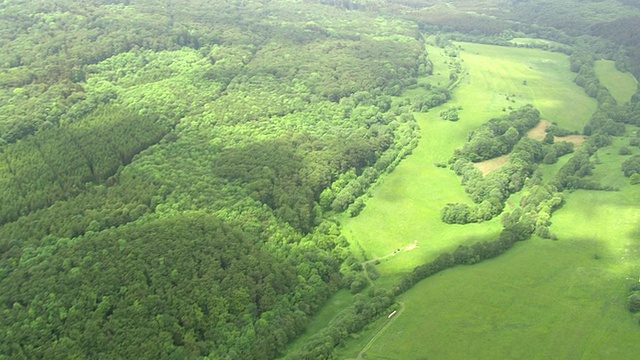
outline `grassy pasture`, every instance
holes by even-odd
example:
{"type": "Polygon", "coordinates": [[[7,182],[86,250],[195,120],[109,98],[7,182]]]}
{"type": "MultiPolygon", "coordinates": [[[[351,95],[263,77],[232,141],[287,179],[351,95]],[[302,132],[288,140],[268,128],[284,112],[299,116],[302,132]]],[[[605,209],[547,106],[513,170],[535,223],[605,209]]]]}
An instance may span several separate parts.
{"type": "MultiPolygon", "coordinates": [[[[628,146],[629,142],[629,137],[618,137],[613,140],[612,145],[601,149],[597,152],[596,165],[594,171],[594,179],[600,182],[604,185],[620,188],[622,193],[624,193],[629,184],[629,178],[623,176],[621,169],[622,162],[634,155],[640,154],[640,149],[637,147],[628,146]],[[626,156],[620,156],[619,151],[621,147],[625,147],[630,150],[630,154],[626,156]]],[[[640,202],[640,195],[634,199],[636,207],[640,202]]],[[[637,129],[637,127],[627,126],[631,128],[637,129]]],[[[640,223],[640,216],[636,222],[640,223]]]]}
{"type": "MultiPolygon", "coordinates": [[[[629,186],[628,179],[621,176],[620,165],[625,158],[615,155],[629,139],[617,138],[611,146],[600,150],[597,155],[602,163],[595,166],[594,177],[606,185],[619,186],[620,192],[578,191],[566,194],[566,204],[554,214],[551,230],[559,236],[556,242],[537,238],[519,244],[504,255],[477,265],[457,267],[425,280],[399,298],[406,307],[404,314],[394,322],[367,352],[367,359],[453,359],[462,358],[485,359],[618,359],[635,358],[640,349],[638,317],[626,312],[625,303],[628,286],[640,281],[640,209],[638,205],[640,186],[629,186]]],[[[350,356],[355,349],[349,349],[345,356],[350,356]]],[[[382,327],[384,319],[375,326],[382,327]]]]}
{"type": "Polygon", "coordinates": [[[640,349],[638,324],[625,309],[625,296],[628,286],[637,280],[637,272],[621,270],[615,253],[589,234],[585,237],[571,238],[563,236],[558,242],[535,239],[521,244],[498,258],[480,264],[451,269],[420,283],[400,298],[406,307],[405,313],[399,317],[367,352],[367,359],[523,359],[615,359],[634,358],[640,349]]]}
{"type": "Polygon", "coordinates": [[[599,80],[610,92],[614,98],[619,104],[623,104],[631,99],[631,96],[636,92],[637,86],[637,81],[631,74],[618,71],[615,67],[615,62],[608,60],[599,60],[595,62],[595,70],[599,80]]]}
{"type": "MultiPolygon", "coordinates": [[[[551,229],[560,239],[555,242],[536,238],[520,244],[502,256],[479,264],[454,268],[423,281],[400,297],[406,309],[366,352],[366,359],[471,358],[477,359],[632,358],[640,351],[638,320],[625,310],[627,287],[637,281],[640,273],[637,250],[640,246],[639,208],[640,186],[630,186],[620,171],[621,158],[615,154],[629,140],[619,139],[610,147],[598,152],[601,163],[594,171],[594,177],[605,184],[620,187],[620,192],[577,191],[567,195],[567,204],[554,215],[551,229]]],[[[391,258],[379,266],[383,279],[409,269],[440,252],[449,250],[460,244],[491,238],[500,230],[496,221],[468,226],[444,225],[439,220],[439,209],[447,202],[468,201],[456,177],[448,170],[434,167],[432,163],[446,160],[454,149],[462,145],[468,132],[492,117],[499,116],[505,106],[518,107],[530,102],[541,111],[543,118],[573,130],[581,130],[597,105],[572,82],[575,75],[570,73],[566,55],[536,50],[461,43],[465,75],[451,102],[443,106],[462,106],[459,123],[451,123],[438,119],[439,108],[417,116],[423,133],[419,148],[375,189],[362,214],[352,219],[343,219],[343,229],[351,241],[357,241],[371,259],[419,239],[420,248],[391,258]]],[[[375,333],[387,323],[381,318],[355,339],[349,340],[340,356],[353,359],[375,333]]],[[[558,164],[540,166],[545,177],[553,176],[570,155],[561,158],[558,164]]],[[[518,193],[511,200],[517,202],[518,193]]]]}
{"type": "MultiPolygon", "coordinates": [[[[630,186],[627,179],[620,175],[620,163],[625,159],[615,155],[627,139],[616,139],[613,145],[599,151],[600,163],[594,171],[594,177],[607,185],[620,186],[620,191],[612,192],[594,191],[577,191],[566,194],[566,204],[554,214],[551,230],[559,236],[558,242],[535,238],[519,244],[501,257],[471,266],[460,266],[424,280],[399,298],[405,305],[405,311],[366,352],[366,359],[551,359],[620,359],[635,358],[640,350],[638,317],[626,312],[625,301],[629,286],[640,281],[640,209],[638,205],[640,186],[630,186]]],[[[367,339],[385,325],[385,319],[381,319],[344,351],[344,358],[354,357],[367,339]]]]}
{"type": "Polygon", "coordinates": [[[478,115],[485,114],[495,116],[496,105],[504,107],[506,95],[515,95],[510,97],[514,108],[530,103],[540,110],[542,118],[571,130],[581,130],[584,125],[596,108],[596,101],[586,96],[582,89],[573,83],[576,74],[569,72],[569,64],[566,55],[535,49],[513,48],[467,43],[458,43],[464,50],[461,54],[467,69],[471,71],[465,80],[469,86],[460,88],[457,95],[461,102],[473,103],[478,115]]]}
{"type": "MultiPolygon", "coordinates": [[[[416,114],[421,130],[422,138],[418,147],[376,188],[371,191],[373,197],[367,200],[367,206],[357,218],[342,218],[343,232],[355,247],[362,247],[368,259],[383,257],[418,240],[419,248],[386,258],[378,268],[383,276],[406,271],[431,259],[443,251],[449,251],[460,245],[494,238],[500,231],[499,219],[495,219],[486,223],[461,226],[445,224],[440,221],[440,210],[449,202],[471,202],[460,185],[460,179],[450,170],[436,167],[435,163],[446,162],[457,148],[463,145],[469,132],[491,118],[503,115],[502,109],[511,106],[515,108],[530,103],[539,108],[545,118],[571,129],[581,129],[595,109],[595,102],[573,83],[566,55],[531,49],[510,48],[466,43],[458,43],[462,48],[460,55],[465,70],[462,81],[454,93],[454,99],[440,108],[435,108],[426,113],[416,114]],[[462,106],[459,122],[442,121],[439,116],[439,111],[452,106],[462,106]],[[565,104],[577,104],[581,106],[568,108],[565,104]]],[[[447,57],[437,47],[427,47],[434,65],[434,80],[427,77],[420,81],[441,81],[441,76],[448,73],[447,57]]],[[[407,96],[416,96],[420,88],[410,91],[407,96]]]]}

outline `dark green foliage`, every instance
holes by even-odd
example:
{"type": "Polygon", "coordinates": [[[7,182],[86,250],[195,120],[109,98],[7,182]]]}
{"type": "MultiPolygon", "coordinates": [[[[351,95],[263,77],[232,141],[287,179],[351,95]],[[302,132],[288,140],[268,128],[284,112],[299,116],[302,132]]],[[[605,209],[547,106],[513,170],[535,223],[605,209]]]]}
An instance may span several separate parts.
{"type": "Polygon", "coordinates": [[[621,169],[623,173],[626,177],[630,177],[634,174],[640,174],[640,155],[636,155],[626,160],[622,163],[621,169]]]}
{"type": "Polygon", "coordinates": [[[623,146],[624,147],[620,147],[619,152],[620,155],[629,155],[631,154],[631,150],[627,147],[623,146]]]}
{"type": "Polygon", "coordinates": [[[453,224],[465,224],[470,222],[474,222],[475,218],[471,208],[468,204],[453,203],[451,204],[447,204],[443,209],[441,213],[441,218],[443,222],[453,224]]]}
{"type": "MultiPolygon", "coordinates": [[[[0,263],[0,358],[185,358],[275,359],[287,343],[303,331],[309,318],[342,283],[358,292],[369,284],[361,267],[340,264],[349,257],[349,246],[334,223],[323,220],[327,213],[345,211],[354,217],[365,207],[362,197],[382,173],[390,171],[417,145],[418,128],[410,110],[424,111],[450,100],[450,89],[462,77],[459,56],[448,35],[435,36],[450,57],[449,81],[410,103],[395,98],[420,75],[433,73],[433,65],[424,52],[422,29],[467,31],[491,36],[474,40],[509,45],[508,39],[524,34],[573,43],[561,30],[524,24],[500,11],[522,10],[517,3],[503,6],[493,18],[455,9],[445,18],[419,9],[426,4],[403,1],[384,8],[375,1],[237,2],[118,0],[36,2],[19,0],[0,2],[0,263]]],[[[522,187],[537,161],[566,153],[565,147],[547,147],[522,139],[528,120],[512,118],[490,126],[491,142],[480,144],[476,159],[512,151],[512,164],[483,180],[467,157],[454,163],[476,205],[467,209],[466,221],[484,221],[501,212],[507,195],[522,187]]],[[[527,211],[505,217],[505,229],[496,241],[470,245],[415,269],[397,288],[405,290],[421,279],[459,263],[473,263],[499,254],[534,231],[542,236],[550,220],[543,216],[559,205],[552,188],[528,197],[527,211]]],[[[326,329],[315,335],[297,358],[328,358],[344,339],[390,309],[394,295],[374,289],[362,295],[326,329]]],[[[593,55],[576,53],[571,64],[586,92],[597,99],[603,109],[584,131],[594,135],[593,146],[603,146],[627,124],[640,124],[637,94],[627,106],[618,106],[592,75],[593,55]]],[[[587,37],[581,44],[617,60],[617,65],[633,69],[633,51],[587,37]]],[[[621,25],[619,44],[633,44],[632,17],[580,29],[609,36],[621,25]]],[[[581,160],[571,176],[588,174],[591,168],[581,160]]],[[[587,178],[573,181],[583,187],[595,186],[587,178]]],[[[551,23],[556,17],[550,12],[540,23],[551,23]]],[[[367,265],[366,274],[375,278],[375,268],[367,265]]],[[[568,47],[554,45],[555,50],[568,52],[568,47]]]]}
{"type": "MultiPolygon", "coordinates": [[[[577,134],[577,132],[573,132],[569,130],[565,129],[562,128],[554,124],[552,124],[546,128],[547,135],[551,134],[549,135],[560,137],[576,134],[577,134]]],[[[549,143],[551,142],[547,141],[545,136],[545,141],[549,143]]]]}
{"type": "Polygon", "coordinates": [[[630,312],[635,313],[640,311],[640,292],[636,291],[634,291],[629,297],[627,303],[627,307],[630,312]]]}
{"type": "Polygon", "coordinates": [[[447,89],[443,88],[434,88],[429,91],[429,93],[419,98],[412,101],[412,106],[415,111],[425,112],[429,109],[445,103],[451,98],[451,94],[447,89]]]}
{"type": "Polygon", "coordinates": [[[525,135],[527,131],[535,126],[540,121],[540,115],[538,110],[534,109],[530,104],[510,113],[502,118],[492,119],[470,134],[463,148],[456,151],[456,157],[463,157],[475,162],[487,160],[502,155],[509,153],[515,144],[525,135]]]}
{"type": "Polygon", "coordinates": [[[543,149],[544,153],[544,157],[542,161],[545,164],[553,164],[557,162],[558,158],[574,151],[573,149],[574,147],[573,143],[569,142],[559,142],[557,143],[553,143],[549,146],[545,146],[543,149]]]}
{"type": "Polygon", "coordinates": [[[441,119],[450,121],[454,121],[454,122],[459,120],[458,109],[459,108],[449,108],[451,109],[441,111],[440,115],[441,119]]]}
{"type": "Polygon", "coordinates": [[[466,158],[458,158],[453,166],[453,170],[462,178],[462,183],[470,197],[477,205],[473,207],[465,204],[449,204],[441,211],[441,219],[446,223],[452,223],[463,224],[490,220],[502,212],[504,208],[505,202],[509,195],[522,189],[527,178],[531,176],[537,164],[541,162],[546,158],[544,150],[540,143],[527,137],[522,137],[512,150],[509,162],[500,168],[483,177],[479,170],[466,158]]]}
{"type": "Polygon", "coordinates": [[[2,322],[13,329],[0,338],[4,350],[10,348],[8,344],[25,342],[28,336],[30,345],[29,349],[2,351],[11,357],[26,356],[30,358],[50,357],[56,350],[48,335],[54,333],[74,340],[66,356],[161,358],[181,350],[192,356],[205,355],[211,352],[234,352],[244,357],[270,359],[287,341],[302,330],[305,320],[303,309],[319,300],[310,298],[308,291],[326,289],[326,285],[319,287],[324,270],[316,268],[312,276],[295,267],[294,257],[306,256],[303,249],[291,249],[284,259],[262,247],[261,240],[233,229],[216,219],[206,215],[190,214],[86,235],[78,240],[60,239],[38,249],[28,248],[24,250],[19,264],[2,280],[3,300],[2,322]],[[24,333],[23,326],[38,328],[38,332],[24,333]],[[284,307],[291,305],[301,310],[292,313],[284,307]],[[243,336],[228,337],[232,328],[243,336]],[[30,316],[35,310],[41,318],[30,316]]]}
{"type": "Polygon", "coordinates": [[[353,216],[364,208],[361,197],[383,172],[390,171],[417,145],[418,129],[407,102],[390,98],[414,82],[420,66],[428,64],[417,26],[405,21],[377,22],[378,14],[355,14],[312,3],[246,3],[177,1],[170,4],[146,0],[43,4],[21,1],[1,4],[0,61],[0,278],[3,290],[0,294],[0,358],[187,358],[272,359],[304,328],[308,319],[340,285],[340,265],[350,252],[336,225],[323,220],[326,212],[348,210],[353,216]]]}
{"type": "Polygon", "coordinates": [[[547,132],[542,142],[545,145],[553,144],[555,140],[554,135],[548,131],[547,132]]]}
{"type": "Polygon", "coordinates": [[[379,289],[368,295],[357,295],[353,304],[345,309],[332,319],[328,326],[323,329],[309,338],[298,352],[288,354],[284,359],[291,360],[314,359],[327,359],[332,358],[335,347],[344,342],[346,336],[353,334],[363,329],[365,325],[382,315],[386,315],[390,311],[390,307],[395,303],[394,295],[385,290],[379,289]]]}
{"type": "Polygon", "coordinates": [[[135,155],[151,145],[156,143],[171,129],[154,117],[137,115],[125,109],[114,107],[105,107],[79,122],[72,124],[67,129],[50,129],[41,131],[36,135],[17,143],[8,145],[0,155],[0,200],[3,204],[0,214],[0,225],[15,220],[21,216],[77,195],[86,189],[87,183],[105,183],[120,168],[129,164],[135,155]]]}

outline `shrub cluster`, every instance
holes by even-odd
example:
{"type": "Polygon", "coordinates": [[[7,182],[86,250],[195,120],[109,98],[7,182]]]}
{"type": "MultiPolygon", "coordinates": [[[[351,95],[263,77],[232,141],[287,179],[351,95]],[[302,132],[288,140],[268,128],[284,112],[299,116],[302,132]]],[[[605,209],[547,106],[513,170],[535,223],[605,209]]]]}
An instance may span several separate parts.
{"type": "Polygon", "coordinates": [[[493,171],[485,176],[466,158],[459,158],[453,165],[453,170],[460,176],[467,192],[476,205],[472,206],[458,203],[451,203],[445,206],[441,213],[442,222],[462,224],[485,221],[491,219],[503,211],[505,202],[510,195],[522,189],[526,179],[532,175],[537,163],[541,162],[545,156],[542,143],[524,136],[513,149],[510,156],[510,161],[499,169],[493,171]]]}
{"type": "Polygon", "coordinates": [[[486,160],[509,153],[523,136],[540,121],[540,112],[531,105],[526,105],[502,117],[489,120],[478,129],[470,133],[467,143],[460,149],[456,150],[455,158],[465,158],[473,162],[477,162],[486,160]]]}

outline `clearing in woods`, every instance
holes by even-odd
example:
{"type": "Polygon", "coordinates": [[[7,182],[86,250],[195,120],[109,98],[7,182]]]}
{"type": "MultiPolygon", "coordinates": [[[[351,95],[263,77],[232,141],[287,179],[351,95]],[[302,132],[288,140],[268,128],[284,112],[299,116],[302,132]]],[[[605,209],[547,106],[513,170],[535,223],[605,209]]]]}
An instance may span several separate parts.
{"type": "Polygon", "coordinates": [[[637,91],[637,81],[631,74],[618,71],[615,67],[615,62],[608,60],[599,60],[595,62],[595,71],[601,83],[606,87],[617,102],[621,105],[630,100],[632,95],[637,91]]]}
{"type": "MultiPolygon", "coordinates": [[[[353,359],[367,345],[367,359],[446,358],[468,358],[471,353],[478,359],[513,358],[633,358],[640,350],[640,329],[625,307],[625,294],[630,282],[637,281],[639,267],[624,256],[640,246],[640,228],[637,224],[640,212],[630,199],[640,199],[640,188],[628,186],[619,178],[619,159],[617,164],[597,165],[595,172],[608,176],[614,185],[622,186],[619,192],[577,191],[568,195],[566,205],[554,215],[552,230],[560,239],[555,242],[536,238],[517,245],[503,256],[471,266],[459,266],[422,281],[399,298],[405,305],[404,314],[370,342],[385,324],[384,319],[377,321],[357,338],[348,340],[340,356],[353,359]]],[[[518,107],[530,102],[541,111],[542,117],[571,130],[581,130],[595,109],[595,102],[573,83],[566,55],[536,50],[461,43],[460,55],[467,73],[454,93],[454,99],[444,107],[463,106],[458,123],[452,123],[438,119],[439,108],[417,116],[422,130],[422,139],[417,149],[376,189],[363,212],[356,218],[342,218],[344,234],[371,259],[409,242],[419,240],[420,248],[387,259],[377,266],[382,276],[377,283],[401,274],[441,253],[462,244],[493,238],[501,228],[496,220],[481,224],[463,225],[447,225],[440,222],[438,210],[448,202],[469,201],[452,171],[432,166],[448,159],[455,148],[462,146],[467,133],[491,117],[501,116],[503,106],[518,107]]],[[[581,135],[568,138],[579,143],[581,135]]]]}

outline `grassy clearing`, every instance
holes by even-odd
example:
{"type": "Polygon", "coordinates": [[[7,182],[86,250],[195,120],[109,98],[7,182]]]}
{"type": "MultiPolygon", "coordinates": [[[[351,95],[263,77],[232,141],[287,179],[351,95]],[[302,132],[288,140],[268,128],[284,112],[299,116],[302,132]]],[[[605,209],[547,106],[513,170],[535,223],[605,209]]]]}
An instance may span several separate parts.
{"type": "Polygon", "coordinates": [[[567,194],[566,203],[554,216],[551,230],[560,238],[555,242],[536,238],[519,244],[501,257],[472,266],[457,267],[425,280],[399,298],[406,304],[406,311],[367,352],[368,359],[414,359],[422,357],[438,359],[472,358],[477,359],[518,358],[535,359],[616,359],[635,358],[640,350],[638,318],[625,311],[627,288],[640,280],[640,208],[636,205],[640,195],[640,186],[630,186],[627,179],[620,175],[620,163],[625,159],[615,154],[628,139],[617,139],[612,146],[600,150],[598,156],[602,163],[596,166],[593,176],[605,184],[620,187],[618,192],[578,191],[567,194]]]}
{"type": "Polygon", "coordinates": [[[569,136],[559,137],[554,137],[554,142],[564,142],[562,141],[570,142],[574,144],[575,148],[579,147],[587,138],[586,136],[582,135],[567,135],[569,136]]]}
{"type": "Polygon", "coordinates": [[[477,168],[481,171],[483,175],[487,175],[494,170],[498,169],[509,161],[509,155],[504,155],[495,158],[480,162],[475,164],[477,168]]]}
{"type": "Polygon", "coordinates": [[[595,70],[599,80],[610,92],[613,97],[619,104],[623,104],[631,99],[631,96],[637,91],[637,81],[631,74],[618,71],[615,67],[615,62],[608,60],[599,60],[595,62],[595,70]]]}
{"type": "MultiPolygon", "coordinates": [[[[640,332],[636,323],[624,307],[626,289],[639,267],[619,259],[633,241],[639,241],[640,229],[631,226],[640,216],[636,206],[622,207],[623,216],[612,215],[621,209],[617,197],[640,198],[637,186],[632,193],[577,192],[570,195],[566,206],[555,215],[552,229],[561,239],[556,242],[535,239],[521,244],[498,258],[469,267],[457,267],[423,281],[399,298],[407,306],[403,313],[366,352],[367,359],[464,358],[488,359],[503,358],[627,358],[640,350],[640,345],[634,340],[640,332]],[[598,231],[593,231],[594,219],[585,220],[586,212],[593,211],[592,203],[611,207],[596,210],[607,224],[598,231]],[[583,198],[579,196],[614,196],[608,202],[603,198],[583,198]],[[612,239],[617,230],[624,230],[626,235],[612,239]]],[[[391,258],[379,266],[382,278],[405,271],[441,252],[450,250],[459,244],[494,238],[500,229],[498,222],[460,226],[442,224],[439,219],[439,209],[448,202],[469,201],[459,185],[459,179],[448,170],[434,167],[433,163],[446,161],[455,149],[464,143],[467,133],[490,118],[504,114],[503,109],[531,103],[540,110],[543,118],[572,130],[580,130],[596,108],[595,102],[573,83],[574,74],[570,73],[566,55],[536,50],[461,43],[461,57],[467,72],[452,101],[444,106],[463,106],[458,123],[450,123],[438,119],[439,108],[417,116],[423,133],[419,147],[376,189],[362,214],[352,219],[343,219],[343,230],[352,242],[358,242],[369,257],[383,256],[397,248],[418,240],[421,248],[391,258]]],[[[347,342],[343,357],[355,357],[385,323],[382,318],[356,339],[347,342]]],[[[541,167],[545,176],[552,176],[570,156],[563,156],[557,164],[541,167]]],[[[510,201],[517,202],[517,193],[510,201]]]]}
{"type": "Polygon", "coordinates": [[[536,127],[527,132],[527,136],[530,138],[537,140],[543,140],[546,135],[546,129],[551,123],[547,120],[541,120],[536,127]]]}
{"type": "MultiPolygon", "coordinates": [[[[357,218],[342,218],[343,232],[355,247],[361,247],[369,259],[387,256],[395,250],[418,241],[420,248],[386,259],[378,268],[383,276],[406,271],[431,259],[443,251],[449,251],[459,245],[494,238],[500,231],[499,219],[485,223],[462,226],[445,224],[440,221],[440,210],[449,202],[470,202],[462,187],[459,178],[448,169],[438,168],[433,164],[446,162],[457,148],[464,144],[468,133],[492,117],[502,116],[511,105],[514,109],[530,102],[539,108],[545,118],[571,129],[581,129],[595,109],[595,102],[573,83],[566,56],[534,49],[522,49],[465,43],[461,43],[460,55],[467,72],[455,92],[453,101],[426,113],[416,114],[421,130],[422,140],[411,156],[405,160],[384,180],[383,184],[372,190],[373,197],[367,200],[367,206],[357,218]],[[459,122],[447,122],[438,118],[440,110],[452,106],[462,106],[459,122]],[[566,104],[581,104],[569,108],[566,104]]],[[[428,47],[434,65],[435,81],[448,72],[447,58],[440,49],[428,47]]],[[[421,89],[414,89],[407,96],[412,96],[421,89]]]]}
{"type": "Polygon", "coordinates": [[[477,115],[494,113],[496,105],[505,107],[506,94],[509,98],[512,105],[506,104],[515,108],[525,104],[530,103],[540,110],[542,118],[556,123],[560,126],[572,130],[581,130],[584,125],[596,108],[596,101],[586,96],[582,89],[573,83],[575,75],[569,71],[569,66],[566,55],[534,49],[510,48],[478,44],[460,43],[464,50],[461,55],[471,73],[465,79],[469,86],[458,91],[459,98],[474,105],[477,115]]]}

